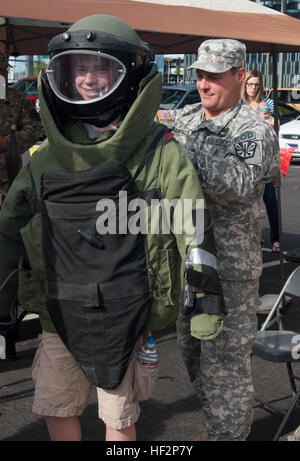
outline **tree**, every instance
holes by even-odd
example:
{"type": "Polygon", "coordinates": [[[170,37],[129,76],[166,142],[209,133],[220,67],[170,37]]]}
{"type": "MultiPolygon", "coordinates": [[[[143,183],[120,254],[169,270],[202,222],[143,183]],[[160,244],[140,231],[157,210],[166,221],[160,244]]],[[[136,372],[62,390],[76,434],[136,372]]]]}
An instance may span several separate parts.
{"type": "Polygon", "coordinates": [[[46,62],[41,60],[42,61],[35,61],[33,65],[33,76],[38,76],[40,71],[43,70],[45,70],[47,66],[47,64],[46,62]]]}

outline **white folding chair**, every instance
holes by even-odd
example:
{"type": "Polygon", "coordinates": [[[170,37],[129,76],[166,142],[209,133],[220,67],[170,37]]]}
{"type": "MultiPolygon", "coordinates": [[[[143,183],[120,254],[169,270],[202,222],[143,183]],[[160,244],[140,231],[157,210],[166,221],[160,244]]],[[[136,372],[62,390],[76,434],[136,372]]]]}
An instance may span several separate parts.
{"type": "Polygon", "coordinates": [[[262,407],[270,408],[273,412],[284,414],[284,417],[272,441],[277,441],[280,437],[287,422],[296,406],[300,400],[300,387],[297,391],[295,380],[300,380],[300,378],[295,375],[291,364],[296,362],[300,363],[300,348],[296,346],[300,341],[300,334],[293,331],[284,330],[282,319],[281,302],[286,294],[300,297],[300,265],[290,275],[284,285],[274,305],[258,333],[252,349],[253,354],[267,361],[281,363],[286,363],[290,385],[292,390],[292,401],[287,411],[285,411],[273,405],[269,402],[255,398],[256,401],[260,402],[262,407]],[[277,322],[279,330],[267,330],[277,322]]]}

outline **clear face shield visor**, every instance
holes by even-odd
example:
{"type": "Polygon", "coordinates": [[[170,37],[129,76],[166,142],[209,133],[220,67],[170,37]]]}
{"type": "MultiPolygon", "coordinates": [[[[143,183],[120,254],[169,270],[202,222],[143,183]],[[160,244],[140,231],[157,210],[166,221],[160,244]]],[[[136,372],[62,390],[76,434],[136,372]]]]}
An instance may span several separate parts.
{"type": "Polygon", "coordinates": [[[62,100],[69,103],[78,104],[86,104],[100,101],[108,96],[116,90],[126,75],[126,68],[124,64],[115,57],[97,51],[81,50],[71,50],[56,55],[50,60],[46,71],[49,83],[54,93],[62,100]]]}

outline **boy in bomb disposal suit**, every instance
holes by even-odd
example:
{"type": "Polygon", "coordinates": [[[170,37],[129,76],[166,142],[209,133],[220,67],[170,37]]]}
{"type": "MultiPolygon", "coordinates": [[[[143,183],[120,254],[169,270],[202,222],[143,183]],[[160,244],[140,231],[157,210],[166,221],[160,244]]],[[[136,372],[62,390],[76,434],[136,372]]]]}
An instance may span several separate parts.
{"type": "MultiPolygon", "coordinates": [[[[13,277],[0,297],[0,315],[8,317],[10,302],[18,287],[19,303],[39,315],[43,332],[34,361],[32,374],[35,381],[33,411],[46,417],[51,440],[81,440],[81,428],[78,418],[87,404],[92,384],[97,387],[99,415],[106,425],[106,440],[136,440],[135,425],[140,413],[139,401],[150,397],[154,379],[153,373],[144,369],[138,360],[136,350],[143,342],[144,333],[156,331],[166,327],[176,320],[184,273],[186,278],[187,310],[192,297],[197,297],[202,305],[201,328],[207,336],[220,329],[225,315],[222,292],[215,265],[215,246],[210,220],[196,172],[182,149],[160,124],[153,121],[160,102],[161,92],[161,77],[152,61],[153,54],[130,26],[115,17],[95,15],[80,19],[65,32],[53,38],[49,45],[50,62],[39,82],[40,110],[47,138],[15,180],[0,215],[0,273],[2,281],[13,269],[20,268],[18,285],[13,277]],[[151,210],[162,201],[176,204],[169,216],[169,232],[151,231],[151,210]],[[147,232],[136,232],[138,220],[134,213],[137,203],[146,203],[147,232]],[[191,294],[190,278],[197,286],[191,294]]],[[[162,206],[158,214],[163,215],[162,206]]]]}

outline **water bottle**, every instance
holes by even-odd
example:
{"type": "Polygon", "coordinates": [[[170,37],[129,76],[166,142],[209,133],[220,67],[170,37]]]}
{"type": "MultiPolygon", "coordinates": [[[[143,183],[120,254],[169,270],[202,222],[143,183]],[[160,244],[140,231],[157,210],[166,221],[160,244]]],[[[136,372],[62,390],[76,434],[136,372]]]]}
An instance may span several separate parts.
{"type": "Polygon", "coordinates": [[[149,336],[145,345],[144,345],[139,349],[138,354],[139,359],[142,365],[151,371],[157,371],[158,367],[158,352],[155,345],[155,341],[153,336],[149,336]]]}

